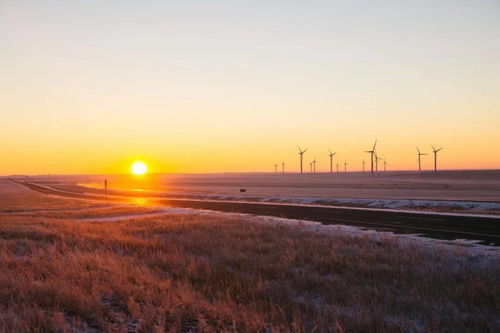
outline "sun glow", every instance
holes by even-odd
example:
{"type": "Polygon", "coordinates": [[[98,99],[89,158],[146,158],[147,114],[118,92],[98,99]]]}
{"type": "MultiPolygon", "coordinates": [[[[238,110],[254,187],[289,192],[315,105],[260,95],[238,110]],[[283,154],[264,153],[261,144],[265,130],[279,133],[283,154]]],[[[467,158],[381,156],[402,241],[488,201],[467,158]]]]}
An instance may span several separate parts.
{"type": "Polygon", "coordinates": [[[140,161],[137,161],[132,164],[131,169],[132,173],[136,175],[143,175],[147,172],[148,168],[146,164],[144,162],[140,161]]]}

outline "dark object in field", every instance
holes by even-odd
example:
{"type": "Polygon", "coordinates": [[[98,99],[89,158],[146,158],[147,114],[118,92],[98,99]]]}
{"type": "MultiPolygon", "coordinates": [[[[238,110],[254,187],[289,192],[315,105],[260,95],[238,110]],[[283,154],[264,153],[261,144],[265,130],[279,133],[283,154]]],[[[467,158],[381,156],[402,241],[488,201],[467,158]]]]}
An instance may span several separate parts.
{"type": "Polygon", "coordinates": [[[245,190],[247,189],[242,188],[241,190],[240,188],[240,192],[242,192],[242,193],[247,191],[245,190]]]}

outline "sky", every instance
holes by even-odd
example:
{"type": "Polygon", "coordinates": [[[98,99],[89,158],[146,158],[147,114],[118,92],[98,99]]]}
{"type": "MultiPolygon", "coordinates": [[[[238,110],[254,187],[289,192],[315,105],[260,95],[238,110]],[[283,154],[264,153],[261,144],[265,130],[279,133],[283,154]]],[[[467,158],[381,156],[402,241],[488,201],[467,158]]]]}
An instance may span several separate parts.
{"type": "MultiPolygon", "coordinates": [[[[0,174],[94,174],[127,172],[132,161],[143,159],[152,172],[250,172],[274,171],[274,163],[286,162],[287,171],[298,171],[297,145],[307,149],[305,164],[316,157],[318,172],[329,169],[328,149],[336,150],[339,164],[348,163],[348,170],[359,170],[370,155],[365,153],[378,138],[378,155],[386,159],[391,170],[417,168],[416,146],[431,155],[431,144],[441,147],[439,163],[443,169],[480,168],[500,168],[500,4],[497,0],[333,1],[240,1],[236,0],[202,1],[0,0],[0,174]]],[[[424,170],[432,168],[432,155],[422,157],[424,170]]]]}

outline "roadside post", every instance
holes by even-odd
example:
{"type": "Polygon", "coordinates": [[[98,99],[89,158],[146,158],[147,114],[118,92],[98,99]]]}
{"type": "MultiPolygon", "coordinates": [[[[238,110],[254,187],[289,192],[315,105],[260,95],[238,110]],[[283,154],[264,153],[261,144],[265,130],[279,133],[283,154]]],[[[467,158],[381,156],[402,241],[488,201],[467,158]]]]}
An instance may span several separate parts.
{"type": "Polygon", "coordinates": [[[108,196],[108,184],[107,179],[104,180],[105,195],[105,199],[107,202],[108,196]]]}

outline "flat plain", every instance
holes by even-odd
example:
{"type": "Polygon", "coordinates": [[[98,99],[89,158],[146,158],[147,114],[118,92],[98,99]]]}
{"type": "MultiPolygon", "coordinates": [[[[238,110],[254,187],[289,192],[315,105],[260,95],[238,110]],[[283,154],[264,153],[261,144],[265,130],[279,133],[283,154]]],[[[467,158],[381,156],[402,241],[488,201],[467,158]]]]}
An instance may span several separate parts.
{"type": "Polygon", "coordinates": [[[245,195],[346,198],[370,198],[440,200],[455,200],[488,201],[496,202],[500,201],[500,170],[449,170],[436,172],[431,171],[421,172],[406,171],[390,172],[379,172],[372,176],[367,172],[299,174],[295,173],[238,173],[216,174],[153,174],[142,177],[130,175],[43,177],[29,177],[38,181],[55,181],[76,183],[86,186],[102,188],[104,179],[108,179],[110,188],[154,190],[169,193],[223,194],[229,195],[240,194],[240,189],[246,189],[245,195]]]}
{"type": "Polygon", "coordinates": [[[497,251],[419,241],[409,242],[396,235],[371,236],[367,234],[338,231],[325,233],[300,223],[279,223],[270,219],[264,222],[248,215],[213,213],[191,210],[161,210],[163,208],[70,199],[41,194],[3,178],[0,182],[0,330],[8,332],[36,331],[193,332],[492,332],[499,330],[498,296],[500,292],[499,255],[497,251]]]}

